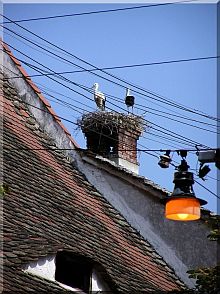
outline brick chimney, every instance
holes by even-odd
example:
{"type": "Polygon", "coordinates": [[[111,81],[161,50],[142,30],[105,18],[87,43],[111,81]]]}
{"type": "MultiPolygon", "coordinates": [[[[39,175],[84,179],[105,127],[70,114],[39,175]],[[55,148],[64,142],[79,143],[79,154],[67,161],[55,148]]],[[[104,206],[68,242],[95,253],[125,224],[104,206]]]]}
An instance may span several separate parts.
{"type": "Polygon", "coordinates": [[[125,168],[135,173],[138,173],[139,167],[137,159],[137,142],[143,130],[141,118],[132,114],[125,114],[119,113],[98,111],[84,115],[83,115],[82,119],[78,122],[87,140],[87,148],[96,154],[108,159],[125,168]]]}

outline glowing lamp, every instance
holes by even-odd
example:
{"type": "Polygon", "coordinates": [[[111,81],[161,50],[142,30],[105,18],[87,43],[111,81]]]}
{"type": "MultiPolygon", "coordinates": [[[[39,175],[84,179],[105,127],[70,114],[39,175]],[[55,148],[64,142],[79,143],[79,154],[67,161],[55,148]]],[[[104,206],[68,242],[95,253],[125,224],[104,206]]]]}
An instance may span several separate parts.
{"type": "Polygon", "coordinates": [[[165,214],[166,218],[173,220],[186,221],[192,220],[196,220],[200,218],[200,201],[196,198],[191,197],[193,198],[186,197],[188,198],[181,198],[171,199],[167,201],[165,210],[165,214]]]}
{"type": "Polygon", "coordinates": [[[175,185],[173,192],[170,196],[166,197],[163,201],[166,205],[165,210],[165,215],[167,219],[179,221],[187,221],[198,220],[200,217],[200,206],[208,203],[204,200],[197,198],[193,190],[193,185],[194,181],[193,177],[193,173],[188,172],[188,166],[185,160],[182,160],[181,165],[178,167],[179,171],[174,173],[174,179],[173,181],[175,185]]]}

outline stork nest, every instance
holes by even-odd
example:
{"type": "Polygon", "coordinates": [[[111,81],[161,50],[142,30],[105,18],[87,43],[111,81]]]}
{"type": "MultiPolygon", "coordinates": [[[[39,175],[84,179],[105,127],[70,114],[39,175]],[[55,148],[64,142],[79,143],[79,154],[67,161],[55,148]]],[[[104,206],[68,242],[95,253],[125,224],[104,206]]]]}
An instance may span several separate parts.
{"type": "Polygon", "coordinates": [[[131,114],[127,114],[112,112],[105,112],[97,111],[95,112],[88,113],[82,115],[82,118],[77,120],[77,125],[82,129],[83,133],[85,133],[89,131],[87,130],[99,131],[103,126],[107,128],[113,132],[114,131],[118,132],[118,130],[123,128],[124,129],[142,133],[146,128],[146,123],[144,126],[144,122],[142,117],[135,115],[131,114]]]}

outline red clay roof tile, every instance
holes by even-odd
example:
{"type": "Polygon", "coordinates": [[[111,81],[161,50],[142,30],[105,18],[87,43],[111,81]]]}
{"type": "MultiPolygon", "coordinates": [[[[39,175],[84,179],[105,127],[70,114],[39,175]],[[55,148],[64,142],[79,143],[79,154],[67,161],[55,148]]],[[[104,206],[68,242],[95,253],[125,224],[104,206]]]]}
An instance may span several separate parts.
{"type": "MultiPolygon", "coordinates": [[[[40,256],[45,256],[56,253],[58,249],[66,249],[86,255],[103,265],[118,291],[131,293],[145,291],[149,293],[155,290],[168,291],[182,288],[181,283],[168,266],[164,267],[161,263],[161,259],[148,242],[143,239],[127,222],[84,177],[76,168],[66,161],[65,156],[52,149],[50,138],[38,128],[38,124],[33,118],[27,117],[29,110],[22,118],[23,110],[17,111],[11,100],[18,100],[17,95],[6,92],[4,96],[5,105],[4,110],[4,182],[9,185],[10,191],[4,198],[4,252],[6,257],[5,270],[5,290],[14,290],[16,284],[16,292],[20,289],[23,293],[27,293],[31,290],[45,291],[54,290],[55,285],[51,282],[45,282],[34,276],[28,276],[21,272],[21,267],[26,264],[38,260],[40,256]],[[36,131],[42,135],[36,135],[36,131]]],[[[57,122],[61,125],[52,109],[45,105],[57,122]]]]}
{"type": "MultiPolygon", "coordinates": [[[[29,84],[37,94],[41,94],[41,92],[39,88],[30,80],[29,80],[28,84],[29,82],[29,84]]],[[[39,96],[38,95],[38,97],[39,97],[39,96]]]]}
{"type": "Polygon", "coordinates": [[[50,104],[40,92],[38,95],[38,97],[41,98],[39,99],[43,101],[43,102],[46,106],[51,108],[51,105],[50,104]]]}
{"type": "MultiPolygon", "coordinates": [[[[27,73],[25,69],[20,65],[19,69],[25,79],[31,80],[27,73]]],[[[12,57],[12,56],[11,55],[11,57],[12,57]]]]}
{"type": "MultiPolygon", "coordinates": [[[[157,258],[151,253],[153,249],[149,251],[150,245],[139,236],[120,215],[117,211],[111,207],[111,212],[107,211],[110,205],[87,181],[84,186],[85,179],[81,174],[54,151],[44,149],[47,145],[28,126],[28,121],[22,123],[20,114],[15,111],[15,107],[10,100],[6,100],[4,117],[5,121],[5,151],[7,155],[5,162],[5,181],[9,183],[11,191],[5,198],[5,219],[10,219],[10,223],[5,222],[5,246],[8,259],[15,268],[20,265],[37,259],[48,254],[47,244],[54,254],[57,249],[52,242],[56,242],[62,249],[67,247],[71,250],[80,252],[97,259],[106,269],[111,277],[115,282],[119,290],[125,291],[162,290],[167,291],[180,288],[177,282],[164,268],[161,264],[157,263],[157,258]],[[10,254],[21,249],[20,245],[27,245],[27,250],[22,249],[22,254],[18,253],[15,260],[10,254]],[[10,240],[16,242],[16,249],[10,246],[10,240]],[[127,239],[131,231],[135,237],[127,239]],[[42,246],[36,246],[37,239],[42,246]]],[[[12,284],[10,274],[6,279],[10,288],[12,284]]],[[[16,269],[16,276],[22,275],[16,269]]],[[[24,283],[20,283],[20,288],[25,287],[24,283]]],[[[31,290],[32,285],[28,283],[31,290]]]]}
{"type": "Polygon", "coordinates": [[[27,83],[32,87],[33,91],[37,94],[39,98],[44,104],[47,109],[58,123],[63,130],[68,136],[70,140],[73,144],[75,147],[79,147],[79,146],[73,138],[72,138],[70,133],[69,132],[61,122],[60,118],[59,117],[52,109],[50,104],[42,94],[40,90],[33,82],[30,78],[25,70],[20,63],[13,54],[10,49],[5,43],[1,41],[1,43],[4,49],[13,61],[19,70],[25,78],[27,83]]]}

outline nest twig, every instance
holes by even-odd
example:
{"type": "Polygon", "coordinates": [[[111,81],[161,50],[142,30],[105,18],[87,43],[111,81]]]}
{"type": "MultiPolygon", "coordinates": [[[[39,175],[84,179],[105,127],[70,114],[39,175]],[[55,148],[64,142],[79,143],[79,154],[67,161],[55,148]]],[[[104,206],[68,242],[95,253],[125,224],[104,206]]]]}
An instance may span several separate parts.
{"type": "Polygon", "coordinates": [[[100,130],[100,126],[105,126],[105,128],[109,128],[109,130],[118,132],[118,130],[122,128],[128,130],[133,130],[141,133],[145,130],[146,126],[145,127],[143,121],[142,117],[135,115],[131,114],[127,114],[112,112],[107,112],[95,111],[97,112],[86,113],[88,114],[83,114],[82,118],[78,119],[77,122],[78,127],[80,127],[84,133],[91,129],[95,131],[96,130],[100,130]]]}

